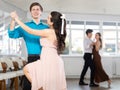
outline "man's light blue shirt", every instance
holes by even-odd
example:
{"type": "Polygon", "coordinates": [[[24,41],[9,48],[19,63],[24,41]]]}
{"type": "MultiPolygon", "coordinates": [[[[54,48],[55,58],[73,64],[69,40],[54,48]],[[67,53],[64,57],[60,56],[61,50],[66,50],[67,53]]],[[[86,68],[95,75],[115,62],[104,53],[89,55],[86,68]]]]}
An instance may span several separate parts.
{"type": "MultiPolygon", "coordinates": [[[[14,30],[10,30],[10,27],[8,30],[8,34],[10,38],[18,38],[23,37],[24,40],[26,44],[28,54],[41,54],[41,51],[42,47],[40,43],[40,36],[37,36],[30,34],[24,30],[19,26],[20,27],[15,28],[14,30]]],[[[43,30],[49,28],[48,25],[45,24],[41,22],[38,24],[36,24],[33,20],[24,24],[26,24],[26,25],[33,29],[39,30],[43,30]]]]}

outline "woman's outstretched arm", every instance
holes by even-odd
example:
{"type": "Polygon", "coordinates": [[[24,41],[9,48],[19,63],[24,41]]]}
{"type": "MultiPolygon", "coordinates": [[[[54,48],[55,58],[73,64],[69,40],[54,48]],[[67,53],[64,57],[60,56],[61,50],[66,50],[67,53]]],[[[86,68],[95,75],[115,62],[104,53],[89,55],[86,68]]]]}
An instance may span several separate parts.
{"type": "Polygon", "coordinates": [[[26,31],[31,34],[43,37],[47,37],[49,34],[50,33],[48,29],[42,30],[36,30],[29,27],[25,25],[22,21],[17,18],[15,18],[15,21],[26,31]]]}
{"type": "Polygon", "coordinates": [[[31,28],[27,26],[20,20],[19,19],[18,14],[17,16],[16,12],[12,12],[10,15],[23,29],[27,32],[31,34],[43,37],[47,37],[48,36],[50,32],[49,29],[43,30],[36,30],[31,28]]]}

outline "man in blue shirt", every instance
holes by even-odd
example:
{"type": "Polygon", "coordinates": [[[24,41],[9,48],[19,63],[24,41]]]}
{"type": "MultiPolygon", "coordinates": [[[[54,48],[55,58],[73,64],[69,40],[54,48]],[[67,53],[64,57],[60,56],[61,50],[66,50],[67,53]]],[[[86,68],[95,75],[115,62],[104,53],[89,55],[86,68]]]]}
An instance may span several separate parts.
{"type": "MultiPolygon", "coordinates": [[[[20,27],[15,28],[15,21],[12,19],[10,26],[8,30],[8,34],[10,38],[19,38],[23,37],[24,40],[26,44],[28,55],[28,63],[30,63],[36,61],[38,59],[40,59],[41,49],[42,48],[40,44],[40,37],[38,36],[33,35],[28,33],[20,27]]],[[[39,3],[35,2],[31,4],[30,7],[31,17],[32,15],[33,20],[29,22],[24,23],[31,28],[41,30],[48,28],[48,25],[44,24],[45,23],[40,22],[40,17],[43,11],[43,9],[41,5],[39,3]]],[[[24,81],[23,90],[31,90],[31,86],[29,81],[25,78],[24,81]]]]}

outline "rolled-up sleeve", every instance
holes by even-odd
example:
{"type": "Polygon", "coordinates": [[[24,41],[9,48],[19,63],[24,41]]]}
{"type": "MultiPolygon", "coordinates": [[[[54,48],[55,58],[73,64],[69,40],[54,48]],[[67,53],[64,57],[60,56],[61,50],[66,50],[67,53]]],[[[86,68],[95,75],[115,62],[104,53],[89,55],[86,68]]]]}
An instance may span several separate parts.
{"type": "Polygon", "coordinates": [[[22,28],[20,27],[15,28],[12,30],[11,31],[9,26],[8,31],[8,36],[11,38],[18,38],[22,37],[22,28]]]}

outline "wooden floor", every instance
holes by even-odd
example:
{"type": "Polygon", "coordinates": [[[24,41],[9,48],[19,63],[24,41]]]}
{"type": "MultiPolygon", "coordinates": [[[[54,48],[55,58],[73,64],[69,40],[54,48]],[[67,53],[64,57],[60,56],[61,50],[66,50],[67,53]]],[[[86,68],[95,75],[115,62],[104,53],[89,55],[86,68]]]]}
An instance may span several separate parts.
{"type": "MultiPolygon", "coordinates": [[[[66,90],[120,90],[120,79],[113,79],[112,81],[111,88],[108,88],[107,83],[107,82],[100,83],[100,86],[98,87],[89,87],[89,85],[85,86],[79,86],[78,84],[79,80],[77,79],[67,79],[67,87],[68,89],[66,90]]],[[[88,83],[89,83],[89,80],[84,81],[88,83]]],[[[20,87],[19,90],[22,90],[20,87]]],[[[10,90],[12,89],[8,89],[6,90],[10,90]]],[[[12,90],[14,90],[13,88],[12,90]]]]}
{"type": "MultiPolygon", "coordinates": [[[[113,79],[112,81],[111,88],[108,88],[108,83],[106,82],[100,83],[100,86],[98,87],[89,87],[89,85],[85,86],[79,86],[78,84],[79,80],[77,79],[67,79],[67,84],[68,90],[120,90],[120,79],[113,79]]],[[[87,83],[89,83],[89,80],[84,81],[87,83]]]]}

